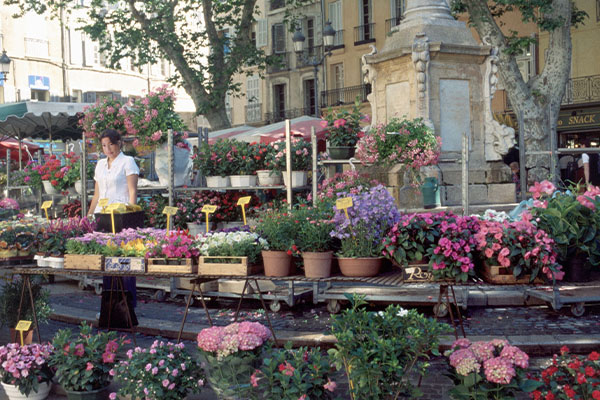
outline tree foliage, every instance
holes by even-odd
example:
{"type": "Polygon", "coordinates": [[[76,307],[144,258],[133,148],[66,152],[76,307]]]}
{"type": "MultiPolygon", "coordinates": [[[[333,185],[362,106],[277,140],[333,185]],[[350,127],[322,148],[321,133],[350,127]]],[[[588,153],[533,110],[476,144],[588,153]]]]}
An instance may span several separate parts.
{"type": "MultiPolygon", "coordinates": [[[[119,68],[121,60],[129,57],[135,66],[157,63],[162,59],[170,61],[176,69],[169,79],[172,83],[183,87],[193,100],[198,114],[204,114],[213,128],[222,128],[230,125],[225,112],[225,94],[240,95],[240,84],[232,79],[237,73],[252,74],[257,70],[244,67],[251,65],[257,65],[260,74],[269,63],[277,62],[261,49],[256,48],[252,35],[255,18],[260,14],[255,0],[103,0],[92,0],[82,8],[76,0],[6,0],[4,4],[17,4],[21,11],[16,17],[28,11],[40,13],[48,12],[55,18],[66,12],[76,15],[78,8],[86,17],[79,20],[83,31],[100,44],[99,50],[106,55],[109,68],[119,68]]],[[[293,15],[290,11],[305,4],[310,0],[294,0],[287,3],[286,19],[293,15]]]]}

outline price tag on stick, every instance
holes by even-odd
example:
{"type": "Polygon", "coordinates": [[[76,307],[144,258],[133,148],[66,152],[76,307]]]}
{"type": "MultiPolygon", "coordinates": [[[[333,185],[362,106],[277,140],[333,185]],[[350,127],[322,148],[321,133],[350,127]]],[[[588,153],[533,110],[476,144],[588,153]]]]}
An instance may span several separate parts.
{"type": "Polygon", "coordinates": [[[115,225],[114,214],[115,210],[119,208],[119,204],[118,203],[114,203],[109,205],[106,207],[106,209],[109,213],[110,211],[111,217],[112,233],[115,234],[116,232],[115,225]]]}
{"type": "Polygon", "coordinates": [[[98,204],[99,208],[100,206],[102,210],[108,205],[109,199],[107,198],[102,198],[104,199],[99,199],[98,204]]]}
{"type": "Polygon", "coordinates": [[[344,197],[346,198],[341,198],[336,200],[336,207],[340,210],[344,210],[345,216],[346,214],[347,219],[349,219],[349,216],[347,210],[348,208],[353,206],[352,198],[350,197],[344,197]]]}
{"type": "Polygon", "coordinates": [[[27,320],[20,320],[17,325],[16,324],[15,330],[19,332],[20,336],[20,343],[22,347],[23,345],[23,332],[29,330],[31,326],[32,322],[27,320]]]}
{"type": "Polygon", "coordinates": [[[48,221],[49,219],[48,212],[48,208],[52,207],[53,203],[53,200],[48,200],[50,201],[44,201],[41,207],[45,212],[45,214],[48,221]]]}
{"type": "Polygon", "coordinates": [[[167,220],[166,231],[168,234],[170,227],[170,217],[176,214],[179,208],[170,206],[165,206],[162,213],[167,215],[167,220]]]}
{"type": "Polygon", "coordinates": [[[246,218],[245,209],[245,205],[249,204],[251,200],[251,196],[246,196],[238,199],[237,205],[240,206],[241,206],[242,210],[243,220],[244,225],[247,225],[246,218]]]}
{"type": "Polygon", "coordinates": [[[216,205],[204,205],[201,210],[203,212],[206,214],[206,231],[208,234],[209,230],[209,214],[213,213],[216,211],[217,207],[216,205]]]}

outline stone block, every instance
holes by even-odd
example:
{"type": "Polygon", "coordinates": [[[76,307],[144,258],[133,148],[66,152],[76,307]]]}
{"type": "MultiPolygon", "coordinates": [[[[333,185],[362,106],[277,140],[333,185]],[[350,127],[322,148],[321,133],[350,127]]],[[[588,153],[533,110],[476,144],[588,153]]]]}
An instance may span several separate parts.
{"type": "MultiPolygon", "coordinates": [[[[449,185],[462,185],[462,170],[448,170],[443,172],[443,183],[449,185]]],[[[486,175],[485,171],[481,170],[469,170],[469,184],[481,184],[486,182],[486,175]]]]}
{"type": "Polygon", "coordinates": [[[398,194],[396,198],[400,209],[423,209],[423,197],[421,192],[419,188],[415,188],[410,186],[404,186],[396,190],[398,194]]]}
{"type": "Polygon", "coordinates": [[[404,174],[405,170],[401,165],[396,165],[389,170],[387,174],[387,182],[388,186],[398,187],[399,188],[404,186],[404,174]]]}
{"type": "Polygon", "coordinates": [[[486,176],[486,183],[507,183],[512,182],[512,176],[510,168],[506,165],[502,163],[502,166],[495,167],[487,171],[486,176]]]}
{"type": "Polygon", "coordinates": [[[492,204],[513,203],[516,201],[516,187],[514,183],[507,183],[503,184],[488,184],[488,198],[487,202],[492,204]]]}
{"type": "MultiPolygon", "coordinates": [[[[482,204],[488,202],[487,185],[475,184],[473,185],[469,185],[469,204],[482,204]]],[[[450,206],[457,205],[461,205],[462,201],[462,187],[459,185],[454,185],[450,186],[446,186],[445,195],[446,193],[445,203],[443,204],[450,206]]]]}

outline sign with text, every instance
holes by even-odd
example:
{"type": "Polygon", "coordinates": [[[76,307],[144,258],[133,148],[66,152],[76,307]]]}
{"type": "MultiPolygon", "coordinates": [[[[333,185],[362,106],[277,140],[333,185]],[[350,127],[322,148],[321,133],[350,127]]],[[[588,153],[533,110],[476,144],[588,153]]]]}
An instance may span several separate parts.
{"type": "Polygon", "coordinates": [[[163,210],[163,214],[165,214],[169,216],[175,215],[177,213],[178,209],[177,207],[167,206],[165,206],[163,210]]]}
{"type": "Polygon", "coordinates": [[[348,208],[353,206],[353,202],[351,197],[344,197],[346,198],[341,198],[336,200],[336,206],[339,210],[343,210],[345,214],[347,219],[349,219],[348,211],[347,210],[348,208]]]}

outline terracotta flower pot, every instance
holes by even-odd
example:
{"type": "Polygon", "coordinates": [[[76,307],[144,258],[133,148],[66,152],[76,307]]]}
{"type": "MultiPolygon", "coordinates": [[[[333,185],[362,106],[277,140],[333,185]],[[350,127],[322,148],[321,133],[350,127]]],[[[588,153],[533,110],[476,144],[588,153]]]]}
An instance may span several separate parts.
{"type": "Polygon", "coordinates": [[[366,277],[375,276],[379,273],[382,263],[382,257],[372,257],[354,258],[338,257],[338,261],[341,272],[344,276],[361,277],[366,277]]]}
{"type": "Polygon", "coordinates": [[[304,265],[305,276],[311,278],[316,278],[329,277],[331,274],[331,267],[333,255],[333,252],[330,251],[326,252],[303,252],[302,254],[304,265]]]}
{"type": "Polygon", "coordinates": [[[285,251],[270,251],[262,250],[262,255],[264,266],[264,271],[266,276],[288,276],[291,271],[291,263],[292,257],[285,251]]]}

